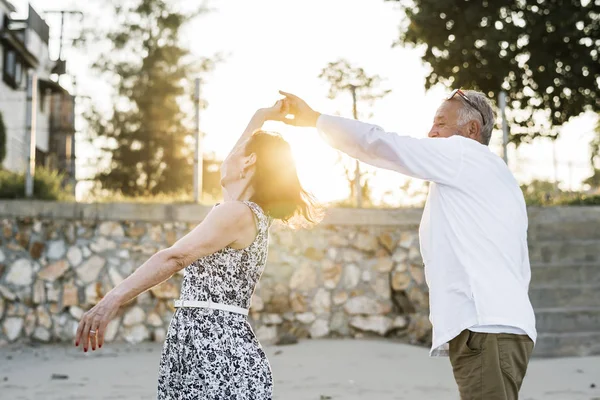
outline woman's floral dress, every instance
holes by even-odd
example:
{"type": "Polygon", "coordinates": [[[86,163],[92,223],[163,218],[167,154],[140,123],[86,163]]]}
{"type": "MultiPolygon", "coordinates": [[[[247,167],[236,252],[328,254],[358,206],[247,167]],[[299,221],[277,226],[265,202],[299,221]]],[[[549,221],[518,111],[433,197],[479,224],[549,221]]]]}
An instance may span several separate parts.
{"type": "MultiPolygon", "coordinates": [[[[272,398],[273,383],[269,362],[244,315],[215,309],[195,308],[178,308],[171,321],[165,341],[159,368],[158,400],[263,400],[272,398]]],[[[258,222],[258,235],[249,247],[239,250],[228,247],[198,260],[185,268],[180,299],[207,301],[248,308],[256,285],[260,278],[266,263],[268,247],[268,231],[271,220],[256,203],[245,202],[255,214],[258,222]]]]}

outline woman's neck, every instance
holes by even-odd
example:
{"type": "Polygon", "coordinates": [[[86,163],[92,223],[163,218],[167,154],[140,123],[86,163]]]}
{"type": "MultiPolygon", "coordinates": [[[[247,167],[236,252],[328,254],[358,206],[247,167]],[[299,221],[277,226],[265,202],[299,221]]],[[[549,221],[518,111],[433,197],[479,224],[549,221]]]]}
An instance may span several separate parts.
{"type": "Polygon", "coordinates": [[[253,195],[253,190],[249,187],[248,182],[239,181],[223,187],[223,193],[224,201],[246,201],[251,199],[253,195]]]}

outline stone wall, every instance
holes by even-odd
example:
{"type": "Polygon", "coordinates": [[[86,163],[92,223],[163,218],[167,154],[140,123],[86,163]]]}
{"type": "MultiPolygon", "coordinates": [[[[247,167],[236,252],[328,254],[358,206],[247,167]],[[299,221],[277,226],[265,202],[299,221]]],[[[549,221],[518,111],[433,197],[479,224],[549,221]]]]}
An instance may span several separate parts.
{"type": "MultiPolygon", "coordinates": [[[[428,297],[418,246],[417,231],[421,210],[374,210],[332,209],[322,224],[310,230],[293,231],[276,223],[271,230],[268,264],[253,297],[250,318],[258,337],[264,342],[284,340],[292,335],[298,337],[358,336],[369,335],[404,337],[411,342],[429,343],[430,327],[428,319],[428,297]]],[[[202,220],[209,208],[192,205],[80,204],[44,202],[0,201],[0,345],[11,342],[32,340],[46,342],[72,340],[79,319],[85,310],[97,303],[101,297],[133,271],[155,252],[172,244],[202,220]]],[[[143,294],[122,309],[121,313],[108,327],[107,340],[126,340],[132,342],[147,340],[163,341],[173,311],[172,300],[178,297],[182,271],[163,284],[143,294]]]]}
{"type": "MultiPolygon", "coordinates": [[[[428,317],[428,296],[418,246],[417,229],[421,213],[418,209],[389,210],[331,209],[325,221],[311,230],[292,231],[282,225],[274,225],[271,230],[268,264],[253,297],[250,318],[257,335],[265,343],[305,337],[356,337],[368,335],[400,337],[412,343],[428,344],[431,338],[428,317]]],[[[193,205],[112,204],[75,204],[46,202],[0,201],[0,346],[11,342],[32,340],[45,342],[71,340],[80,316],[106,293],[157,251],[172,244],[202,220],[209,208],[193,205]]],[[[534,355],[540,356],[568,356],[600,354],[600,207],[529,208],[529,245],[532,276],[529,294],[537,316],[538,339],[534,355]]],[[[172,300],[178,298],[181,273],[123,307],[121,314],[108,326],[108,339],[135,342],[143,340],[163,341],[173,311],[172,300]]]]}

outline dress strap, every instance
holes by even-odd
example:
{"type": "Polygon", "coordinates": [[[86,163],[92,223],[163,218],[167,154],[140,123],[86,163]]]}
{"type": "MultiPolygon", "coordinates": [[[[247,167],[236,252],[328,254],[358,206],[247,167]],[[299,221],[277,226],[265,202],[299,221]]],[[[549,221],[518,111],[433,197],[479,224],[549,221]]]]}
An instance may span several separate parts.
{"type": "Polygon", "coordinates": [[[267,216],[259,205],[251,201],[243,201],[253,212],[256,216],[259,222],[259,230],[263,232],[267,230],[270,226],[273,220],[268,216],[267,216]]]}

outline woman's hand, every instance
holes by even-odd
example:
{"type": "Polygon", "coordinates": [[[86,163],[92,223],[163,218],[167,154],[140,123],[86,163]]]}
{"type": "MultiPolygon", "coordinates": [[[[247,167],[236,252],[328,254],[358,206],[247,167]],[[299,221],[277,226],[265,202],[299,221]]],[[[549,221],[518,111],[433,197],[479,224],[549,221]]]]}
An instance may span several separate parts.
{"type": "Polygon", "coordinates": [[[89,346],[91,343],[91,349],[96,351],[96,345],[99,349],[103,345],[106,328],[108,324],[116,315],[120,305],[116,300],[112,299],[107,296],[91,309],[84,314],[80,322],[76,333],[75,346],[82,345],[84,352],[87,352],[89,346]]]}
{"type": "Polygon", "coordinates": [[[289,107],[287,102],[282,99],[276,102],[273,106],[266,108],[262,108],[257,112],[261,113],[265,120],[283,121],[289,112],[289,107]]]}
{"type": "Polygon", "coordinates": [[[233,151],[238,148],[248,140],[257,129],[261,129],[264,123],[270,120],[286,122],[286,117],[289,113],[289,109],[288,102],[284,99],[277,101],[272,107],[258,109],[253,116],[241,136],[231,150],[233,151]]]}

